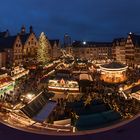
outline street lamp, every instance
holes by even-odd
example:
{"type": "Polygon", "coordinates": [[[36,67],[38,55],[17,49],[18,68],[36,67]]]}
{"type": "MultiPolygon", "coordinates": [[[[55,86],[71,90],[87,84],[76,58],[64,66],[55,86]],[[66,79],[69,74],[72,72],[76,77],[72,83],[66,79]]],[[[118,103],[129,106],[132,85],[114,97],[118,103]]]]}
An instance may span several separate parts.
{"type": "Polygon", "coordinates": [[[29,93],[29,94],[26,95],[26,98],[29,100],[31,100],[33,96],[33,95],[29,93]]]}
{"type": "Polygon", "coordinates": [[[120,93],[125,97],[123,98],[127,99],[127,97],[123,91],[123,88],[121,86],[119,89],[119,93],[120,93]]]}
{"type": "Polygon", "coordinates": [[[83,45],[86,45],[86,41],[83,41],[83,45]]]}
{"type": "Polygon", "coordinates": [[[123,90],[122,86],[121,88],[120,86],[119,91],[122,92],[123,90]]]}

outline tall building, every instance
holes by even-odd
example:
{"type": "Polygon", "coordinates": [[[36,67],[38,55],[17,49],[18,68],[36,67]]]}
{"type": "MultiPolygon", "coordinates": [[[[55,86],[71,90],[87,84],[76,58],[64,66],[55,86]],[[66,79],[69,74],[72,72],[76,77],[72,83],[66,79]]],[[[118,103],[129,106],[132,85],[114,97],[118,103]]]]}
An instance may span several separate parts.
{"type": "Polygon", "coordinates": [[[27,34],[26,31],[25,27],[23,27],[22,26],[21,31],[19,35],[22,43],[23,49],[23,63],[31,63],[35,61],[36,61],[37,52],[38,44],[38,40],[33,30],[33,28],[34,27],[30,26],[29,31],[27,34]]]}
{"type": "MultiPolygon", "coordinates": [[[[13,45],[12,43],[10,47],[12,48],[13,53],[12,60],[13,66],[22,65],[23,61],[23,49],[22,42],[20,36],[21,35],[16,35],[18,36],[13,37],[13,42],[14,40],[13,45]]],[[[12,36],[11,37],[12,39],[12,36]]]]}
{"type": "Polygon", "coordinates": [[[136,34],[129,33],[127,38],[125,47],[126,59],[126,63],[129,65],[134,67],[135,66],[140,65],[140,35],[136,35],[136,34]]]}
{"type": "Polygon", "coordinates": [[[71,38],[68,34],[65,34],[64,37],[64,47],[70,47],[72,43],[71,38]]]}

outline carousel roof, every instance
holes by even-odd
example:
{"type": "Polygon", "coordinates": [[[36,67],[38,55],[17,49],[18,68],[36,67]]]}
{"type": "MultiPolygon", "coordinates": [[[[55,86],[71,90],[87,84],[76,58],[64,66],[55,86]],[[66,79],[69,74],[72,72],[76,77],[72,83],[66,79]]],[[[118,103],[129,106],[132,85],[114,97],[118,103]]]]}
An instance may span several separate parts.
{"type": "Polygon", "coordinates": [[[125,68],[127,66],[121,63],[116,62],[112,62],[107,64],[101,65],[101,67],[111,69],[116,69],[125,68]]]}

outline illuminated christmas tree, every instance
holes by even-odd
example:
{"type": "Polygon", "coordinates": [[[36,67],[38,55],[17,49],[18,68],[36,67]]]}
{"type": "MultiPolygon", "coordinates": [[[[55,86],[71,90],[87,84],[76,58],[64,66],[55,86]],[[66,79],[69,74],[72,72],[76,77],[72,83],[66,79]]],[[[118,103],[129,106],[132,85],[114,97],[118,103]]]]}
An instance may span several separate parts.
{"type": "Polygon", "coordinates": [[[39,44],[37,52],[37,59],[38,63],[45,64],[50,61],[50,56],[49,52],[50,44],[44,33],[45,32],[42,32],[39,38],[39,44]]]}

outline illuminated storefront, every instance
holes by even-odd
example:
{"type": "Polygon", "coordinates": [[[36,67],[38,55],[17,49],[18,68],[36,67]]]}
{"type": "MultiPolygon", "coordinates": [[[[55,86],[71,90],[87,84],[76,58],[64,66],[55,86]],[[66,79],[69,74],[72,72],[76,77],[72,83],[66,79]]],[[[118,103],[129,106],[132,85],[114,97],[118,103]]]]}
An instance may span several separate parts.
{"type": "Polygon", "coordinates": [[[100,66],[101,74],[101,80],[105,81],[103,82],[112,83],[119,83],[123,82],[127,80],[126,71],[128,67],[123,64],[115,62],[110,62],[112,63],[105,64],[100,66]]]}
{"type": "Polygon", "coordinates": [[[63,78],[60,80],[49,80],[48,87],[49,90],[54,92],[55,93],[59,92],[66,93],[64,92],[75,93],[79,93],[79,87],[78,82],[74,81],[72,81],[64,80],[63,78]]]}
{"type": "Polygon", "coordinates": [[[14,68],[11,72],[12,79],[15,80],[22,77],[23,76],[27,75],[29,72],[29,70],[27,70],[22,67],[17,66],[17,67],[14,68]]]}
{"type": "Polygon", "coordinates": [[[6,74],[2,74],[4,75],[0,75],[0,96],[3,96],[5,94],[9,94],[13,93],[14,89],[15,83],[12,79],[11,77],[6,74]]]}

